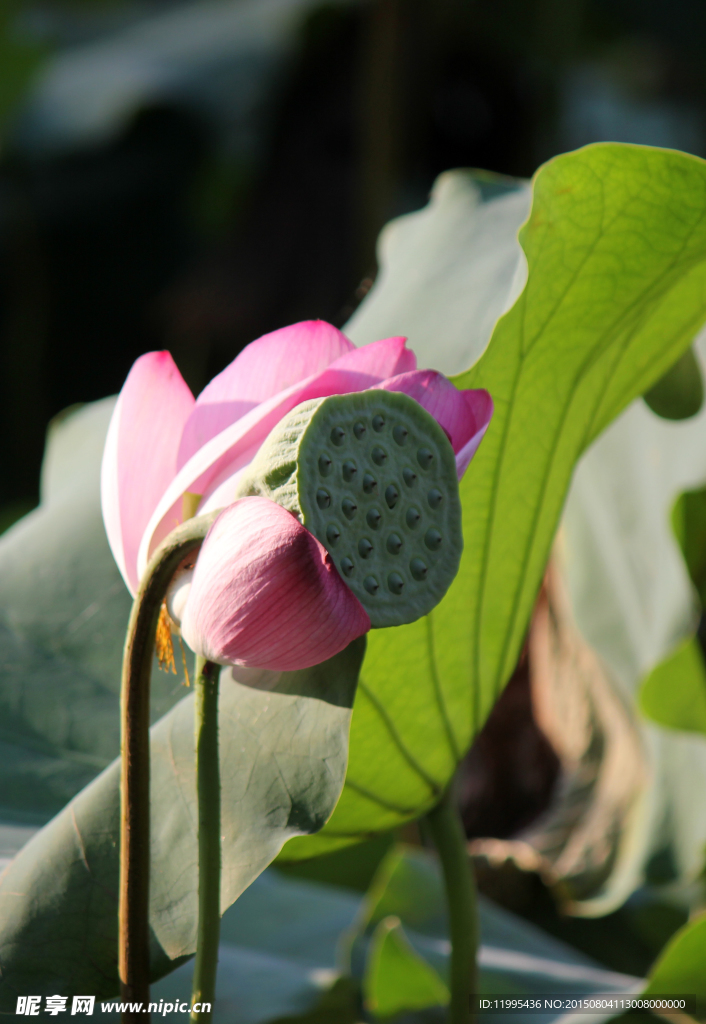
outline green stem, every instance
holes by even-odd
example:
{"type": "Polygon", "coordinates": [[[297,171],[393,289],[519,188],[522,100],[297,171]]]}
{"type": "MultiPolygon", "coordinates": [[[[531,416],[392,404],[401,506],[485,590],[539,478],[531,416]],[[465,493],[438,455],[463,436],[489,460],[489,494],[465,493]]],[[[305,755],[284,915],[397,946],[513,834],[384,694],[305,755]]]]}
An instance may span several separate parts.
{"type": "MultiPolygon", "coordinates": [[[[149,703],[150,679],[156,629],[162,602],[175,571],[201,544],[215,516],[211,515],[191,519],[170,534],[149,563],[132,608],[124,652],[121,697],[121,804],[119,914],[119,974],[122,1001],[148,1004],[150,975],[149,954],[149,870],[150,862],[149,703]]],[[[123,1024],[145,1024],[150,1020],[147,1014],[125,1011],[122,1015],[123,1024]]]]}
{"type": "Polygon", "coordinates": [[[215,996],[220,928],[221,843],[220,836],[220,784],[218,734],[218,690],[220,666],[199,657],[196,666],[195,699],[195,728],[198,817],[199,882],[198,895],[199,909],[196,956],[194,969],[191,1006],[207,1003],[208,1010],[191,1011],[191,1021],[203,1024],[211,1020],[215,996]]]}
{"type": "Polygon", "coordinates": [[[440,858],[446,891],[449,920],[451,947],[449,1024],[469,1024],[477,1019],[471,1000],[477,992],[477,973],[476,962],[478,943],[478,924],[476,890],[472,864],[467,852],[466,840],[459,813],[448,789],[439,803],[426,817],[426,822],[440,858]]]}

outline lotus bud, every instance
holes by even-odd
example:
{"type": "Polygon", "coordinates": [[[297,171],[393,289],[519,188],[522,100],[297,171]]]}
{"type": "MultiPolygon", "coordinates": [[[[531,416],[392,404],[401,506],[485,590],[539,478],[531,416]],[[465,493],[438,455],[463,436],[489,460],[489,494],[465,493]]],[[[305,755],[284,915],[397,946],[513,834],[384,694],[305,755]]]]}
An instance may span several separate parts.
{"type": "Polygon", "coordinates": [[[182,635],[190,648],[215,663],[246,666],[272,670],[303,669],[327,660],[370,629],[370,619],[361,605],[342,581],[322,544],[283,507],[263,497],[246,497],[227,507],[215,520],[204,541],[191,578],[178,581],[170,600],[172,613],[181,618],[182,635]]]}

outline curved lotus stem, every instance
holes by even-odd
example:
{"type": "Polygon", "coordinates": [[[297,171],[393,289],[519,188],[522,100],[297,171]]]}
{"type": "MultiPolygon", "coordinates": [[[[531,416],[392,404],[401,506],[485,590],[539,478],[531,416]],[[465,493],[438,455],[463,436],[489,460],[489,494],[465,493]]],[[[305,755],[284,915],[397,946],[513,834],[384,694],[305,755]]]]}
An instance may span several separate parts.
{"type": "MultiPolygon", "coordinates": [[[[121,696],[121,807],[119,917],[119,974],[123,1001],[148,1003],[149,999],[149,871],[150,855],[149,722],[150,678],[157,625],[164,596],[175,572],[199,548],[215,517],[211,514],[190,520],[173,532],[154,555],[138,591],[130,616],[124,653],[121,696]]],[[[124,1024],[144,1024],[146,1015],[125,1011],[122,1017],[124,1024]]]]}

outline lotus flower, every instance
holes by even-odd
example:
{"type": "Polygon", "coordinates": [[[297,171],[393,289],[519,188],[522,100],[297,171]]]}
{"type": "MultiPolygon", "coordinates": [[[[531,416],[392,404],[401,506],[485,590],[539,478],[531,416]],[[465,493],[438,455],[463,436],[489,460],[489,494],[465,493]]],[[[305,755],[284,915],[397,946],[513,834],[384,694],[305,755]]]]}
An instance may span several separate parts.
{"type": "Polygon", "coordinates": [[[201,548],[190,590],[181,588],[184,638],[195,650],[218,662],[282,670],[308,667],[334,655],[371,626],[366,612],[344,583],[319,542],[288,512],[265,498],[237,498],[240,479],[270,431],[291,409],[310,399],[377,388],[406,393],[426,409],[444,429],[453,447],[460,479],[487,429],[493,405],[487,391],[460,391],[434,370],[416,370],[416,360],[403,337],[388,338],[358,349],[335,327],[321,321],[308,321],[278,330],[253,342],[194,399],[168,352],[149,352],[134,363],[117,401],[106,440],[101,483],[103,517],[110,546],[127,586],[134,596],[151,555],[166,536],[189,516],[223,508],[201,548]]]}

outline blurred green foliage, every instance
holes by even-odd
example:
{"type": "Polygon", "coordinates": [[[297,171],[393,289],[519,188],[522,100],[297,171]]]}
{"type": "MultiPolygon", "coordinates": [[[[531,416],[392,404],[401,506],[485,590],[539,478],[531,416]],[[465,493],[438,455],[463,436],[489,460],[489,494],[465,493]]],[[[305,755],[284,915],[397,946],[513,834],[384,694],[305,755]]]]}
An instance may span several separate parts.
{"type": "Polygon", "coordinates": [[[645,393],[644,400],[652,411],[666,419],[679,420],[690,418],[698,413],[702,405],[704,393],[702,375],[693,350],[689,348],[656,384],[645,393]]]}
{"type": "Polygon", "coordinates": [[[683,493],[675,504],[672,515],[672,523],[674,532],[682,550],[691,578],[698,592],[702,607],[706,609],[706,488],[683,493]]]}
{"type": "Polygon", "coordinates": [[[16,107],[50,50],[48,44],[39,42],[24,35],[18,23],[18,15],[24,5],[21,0],[5,0],[0,7],[0,150],[16,107]]]}

